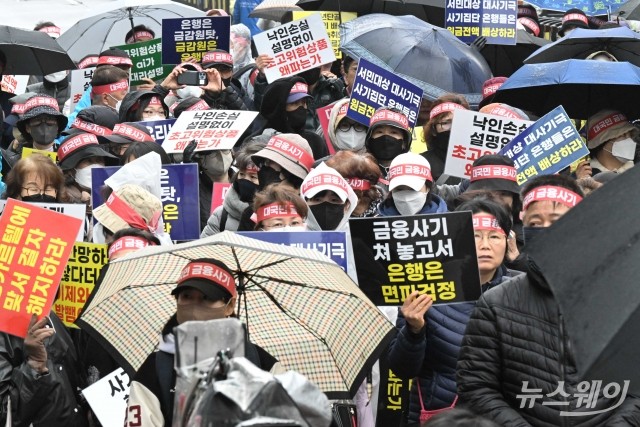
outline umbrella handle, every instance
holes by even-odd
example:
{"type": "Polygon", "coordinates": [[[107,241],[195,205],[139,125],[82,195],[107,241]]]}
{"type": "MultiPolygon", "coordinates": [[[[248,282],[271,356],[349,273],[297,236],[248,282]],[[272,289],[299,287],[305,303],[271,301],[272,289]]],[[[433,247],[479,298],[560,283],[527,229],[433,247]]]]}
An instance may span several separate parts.
{"type": "Polygon", "coordinates": [[[130,22],[133,36],[134,40],[134,44],[137,41],[136,38],[134,29],[135,27],[133,19],[132,10],[133,9],[132,7],[128,7],[127,9],[128,15],[130,22]]]}

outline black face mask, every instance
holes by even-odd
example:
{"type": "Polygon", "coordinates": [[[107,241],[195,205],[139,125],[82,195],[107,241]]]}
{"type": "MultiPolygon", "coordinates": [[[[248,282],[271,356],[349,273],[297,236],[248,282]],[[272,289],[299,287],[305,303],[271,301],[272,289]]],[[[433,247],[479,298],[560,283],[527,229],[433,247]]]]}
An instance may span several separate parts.
{"type": "Polygon", "coordinates": [[[55,203],[57,202],[56,197],[45,194],[35,194],[37,195],[25,196],[21,197],[22,201],[27,202],[49,203],[55,203]]]}
{"type": "Polygon", "coordinates": [[[450,136],[450,131],[444,131],[440,133],[438,133],[433,137],[432,142],[434,148],[440,150],[447,150],[450,136]]]}
{"type": "Polygon", "coordinates": [[[251,203],[258,188],[258,185],[249,180],[245,179],[236,179],[232,185],[234,189],[238,195],[241,201],[247,203],[251,203]]]}
{"type": "Polygon", "coordinates": [[[286,113],[288,122],[290,127],[295,131],[301,130],[304,126],[306,122],[307,114],[307,110],[302,105],[296,109],[292,111],[286,113]]]}
{"type": "Polygon", "coordinates": [[[540,232],[544,231],[547,227],[523,227],[523,236],[525,245],[527,245],[531,243],[538,236],[540,232]]]}
{"type": "Polygon", "coordinates": [[[275,183],[279,183],[283,181],[280,177],[280,172],[275,170],[268,166],[262,166],[258,172],[258,178],[259,182],[258,186],[258,190],[262,190],[270,184],[275,183]]]}
{"type": "Polygon", "coordinates": [[[50,125],[42,123],[37,126],[31,126],[29,132],[34,142],[41,145],[46,145],[50,144],[54,141],[58,134],[58,124],[50,125]]]}
{"type": "Polygon", "coordinates": [[[397,156],[405,152],[404,147],[403,140],[387,135],[385,135],[378,137],[369,139],[367,146],[368,149],[376,159],[385,161],[392,160],[397,156]]]}
{"type": "Polygon", "coordinates": [[[303,78],[308,85],[310,86],[316,83],[317,83],[320,78],[321,71],[320,68],[314,68],[305,71],[299,74],[299,76],[303,78]]]}
{"type": "Polygon", "coordinates": [[[327,202],[323,202],[319,204],[310,206],[309,207],[316,221],[322,230],[328,231],[336,229],[344,217],[344,205],[327,202]]]}

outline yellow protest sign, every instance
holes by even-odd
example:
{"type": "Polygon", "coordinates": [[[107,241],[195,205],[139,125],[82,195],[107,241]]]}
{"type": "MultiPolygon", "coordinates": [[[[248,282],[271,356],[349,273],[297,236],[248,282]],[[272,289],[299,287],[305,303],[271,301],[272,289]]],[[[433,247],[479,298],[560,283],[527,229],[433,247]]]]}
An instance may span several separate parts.
{"type": "Polygon", "coordinates": [[[41,150],[25,147],[23,147],[22,152],[21,158],[25,158],[35,153],[41,154],[46,156],[50,158],[55,164],[57,161],[57,153],[53,151],[49,151],[41,150]]]}
{"type": "MultiPolygon", "coordinates": [[[[319,13],[321,16],[334,51],[335,55],[337,59],[342,59],[342,53],[339,48],[340,46],[340,34],[339,27],[340,21],[338,11],[293,11],[293,20],[297,20],[302,19],[311,15],[319,13]]],[[[357,18],[357,13],[353,12],[341,12],[341,20],[343,23],[357,18]]]]}

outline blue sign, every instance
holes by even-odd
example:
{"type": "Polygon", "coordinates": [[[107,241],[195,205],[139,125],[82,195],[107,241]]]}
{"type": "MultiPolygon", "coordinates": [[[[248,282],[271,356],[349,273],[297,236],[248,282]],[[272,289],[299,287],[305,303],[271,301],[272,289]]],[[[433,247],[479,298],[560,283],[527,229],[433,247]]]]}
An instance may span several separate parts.
{"type": "MultiPolygon", "coordinates": [[[[200,231],[199,185],[197,164],[173,164],[169,165],[162,165],[161,176],[161,199],[163,206],[163,219],[166,232],[170,234],[172,240],[182,241],[200,239],[200,231]]],[[[94,209],[104,202],[101,195],[100,190],[104,185],[105,180],[115,173],[121,167],[92,168],[92,204],[94,209]]]]}
{"type": "Polygon", "coordinates": [[[398,108],[407,116],[411,129],[415,126],[417,119],[423,92],[421,88],[394,74],[364,59],[360,59],[346,116],[366,126],[367,126],[376,109],[380,107],[391,107],[398,108]]]}
{"type": "Polygon", "coordinates": [[[345,232],[333,231],[272,232],[259,231],[261,232],[238,232],[238,234],[261,241],[295,247],[317,250],[334,261],[345,271],[347,271],[347,260],[346,237],[345,232]]]}
{"type": "Polygon", "coordinates": [[[230,16],[222,17],[202,17],[162,19],[162,64],[179,64],[193,58],[200,62],[204,53],[218,48],[229,52],[230,46],[230,16]]]}
{"type": "Polygon", "coordinates": [[[462,41],[469,44],[481,36],[486,38],[488,44],[516,45],[517,0],[447,0],[445,10],[445,27],[462,41]]]}
{"type": "Polygon", "coordinates": [[[147,128],[152,136],[158,144],[162,144],[166,136],[169,132],[176,120],[174,117],[170,119],[159,120],[153,121],[144,121],[138,122],[147,128]]]}
{"type": "Polygon", "coordinates": [[[517,136],[498,153],[505,155],[514,161],[517,172],[517,183],[521,185],[530,179],[536,176],[556,173],[567,167],[576,161],[588,155],[589,151],[562,106],[559,106],[541,118],[517,136]]]}

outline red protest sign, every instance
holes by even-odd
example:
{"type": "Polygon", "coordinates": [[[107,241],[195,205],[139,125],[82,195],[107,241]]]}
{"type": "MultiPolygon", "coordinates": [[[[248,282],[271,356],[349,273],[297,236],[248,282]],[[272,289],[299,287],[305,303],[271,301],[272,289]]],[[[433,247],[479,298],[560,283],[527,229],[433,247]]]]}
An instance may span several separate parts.
{"type": "Polygon", "coordinates": [[[210,213],[212,214],[217,207],[222,205],[225,197],[228,190],[231,186],[231,183],[213,183],[212,197],[211,208],[210,213]]]}
{"type": "Polygon", "coordinates": [[[25,202],[9,199],[0,220],[0,287],[0,331],[24,338],[33,313],[40,317],[49,313],[62,275],[74,244],[75,239],[82,224],[82,220],[35,206],[25,202]]]}

